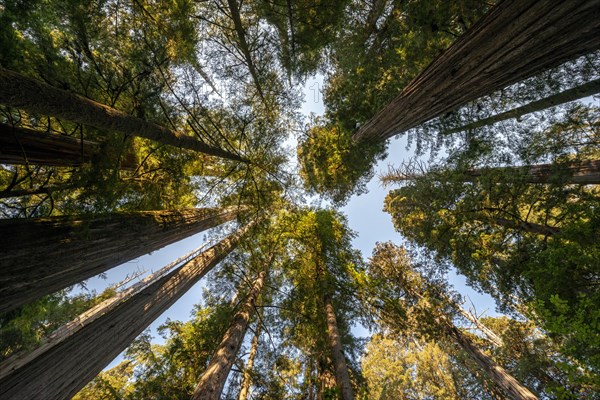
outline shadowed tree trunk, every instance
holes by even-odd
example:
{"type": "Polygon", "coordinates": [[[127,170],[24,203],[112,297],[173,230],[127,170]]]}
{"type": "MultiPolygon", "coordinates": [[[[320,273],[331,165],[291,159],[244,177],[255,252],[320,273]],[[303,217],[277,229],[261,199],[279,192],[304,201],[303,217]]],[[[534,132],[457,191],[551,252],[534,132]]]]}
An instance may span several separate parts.
{"type": "Polygon", "coordinates": [[[123,263],[235,218],[240,210],[234,207],[221,209],[192,209],[177,211],[152,211],[110,214],[102,216],[58,217],[0,220],[0,299],[0,312],[4,312],[81,281],[123,263]]]}
{"type": "MultiPolygon", "coordinates": [[[[103,152],[101,144],[64,135],[38,131],[20,127],[16,127],[0,123],[0,163],[11,164],[27,164],[51,166],[79,166],[92,161],[94,157],[103,152]]],[[[134,153],[128,153],[120,161],[119,168],[125,170],[135,170],[137,165],[134,153]]]]}
{"type": "Polygon", "coordinates": [[[324,308],[326,318],[328,339],[331,350],[332,360],[334,367],[336,384],[340,392],[342,400],[354,400],[354,395],[346,362],[341,345],[341,338],[338,330],[336,317],[333,305],[329,296],[325,295],[323,298],[324,308]]]}
{"type": "Polygon", "coordinates": [[[600,80],[595,80],[576,87],[544,98],[514,109],[458,127],[444,131],[442,134],[450,134],[463,131],[475,129],[513,118],[517,119],[527,114],[542,110],[582,98],[593,95],[600,92],[600,80]]]}
{"type": "MultiPolygon", "coordinates": [[[[201,247],[176,260],[123,291],[116,294],[112,297],[105,300],[77,316],[76,318],[60,327],[42,340],[38,347],[31,351],[20,351],[11,355],[0,363],[0,379],[2,379],[12,371],[20,368],[36,359],[70,337],[74,335],[84,327],[90,324],[103,315],[110,312],[123,302],[132,298],[137,294],[165,275],[178,265],[180,265],[194,258],[200,254],[205,246],[201,247]]],[[[115,290],[121,286],[136,278],[135,274],[119,283],[115,290]]]]}
{"type": "Polygon", "coordinates": [[[168,129],[162,126],[130,115],[94,101],[61,89],[56,88],[39,81],[0,67],[0,103],[29,111],[59,118],[91,126],[103,130],[114,131],[127,135],[143,137],[164,144],[192,150],[214,156],[230,159],[236,161],[247,162],[247,160],[238,155],[207,144],[192,136],[185,135],[168,129]]]}
{"type": "Polygon", "coordinates": [[[252,381],[252,374],[254,365],[254,361],[257,354],[261,331],[261,324],[259,320],[256,325],[255,333],[252,341],[247,363],[243,373],[242,383],[239,395],[238,400],[247,400],[248,398],[250,388],[252,381]]]}
{"type": "MultiPolygon", "coordinates": [[[[506,174],[506,176],[510,176],[510,180],[527,183],[550,183],[555,182],[563,184],[600,184],[600,160],[583,160],[564,164],[541,164],[518,166],[472,169],[464,171],[459,171],[452,176],[452,180],[467,182],[475,182],[480,176],[500,173],[492,177],[499,181],[508,181],[499,174],[506,174]]],[[[418,179],[429,175],[428,174],[414,173],[410,171],[403,171],[402,168],[397,169],[391,168],[389,172],[380,178],[385,185],[395,182],[409,181],[418,179]]]]}
{"type": "Polygon", "coordinates": [[[358,142],[362,140],[384,140],[394,135],[415,127],[431,119],[442,115],[468,102],[496,91],[550,68],[600,48],[600,20],[597,16],[600,9],[600,0],[574,0],[557,2],[553,0],[503,0],[474,25],[452,45],[442,53],[393,100],[368,121],[354,134],[353,139],[358,142]]]}
{"type": "Polygon", "coordinates": [[[146,287],[82,328],[75,334],[64,340],[32,361],[15,370],[0,370],[0,398],[11,399],[69,399],[91,380],[159,316],[171,306],[219,262],[233,250],[240,239],[255,223],[251,223],[181,266],[146,287]]]}
{"type": "Polygon", "coordinates": [[[70,189],[72,189],[76,186],[72,185],[64,184],[66,185],[50,185],[42,187],[28,188],[23,188],[11,190],[11,189],[0,191],[0,199],[5,198],[9,198],[26,196],[44,194],[50,194],[54,192],[59,191],[70,189]]]}
{"type": "Polygon", "coordinates": [[[252,288],[248,294],[244,303],[240,309],[234,316],[231,325],[225,333],[215,353],[211,359],[206,370],[200,379],[191,398],[193,400],[219,400],[226,381],[241,346],[248,327],[250,316],[252,312],[256,301],[261,292],[268,274],[268,267],[260,272],[255,280],[252,288]]]}

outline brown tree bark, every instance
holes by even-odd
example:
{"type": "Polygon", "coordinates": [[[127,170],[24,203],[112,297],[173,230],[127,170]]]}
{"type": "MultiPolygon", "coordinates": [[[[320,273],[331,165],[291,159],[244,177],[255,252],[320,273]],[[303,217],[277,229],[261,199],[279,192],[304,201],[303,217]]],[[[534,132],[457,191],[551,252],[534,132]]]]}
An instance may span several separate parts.
{"type": "Polygon", "coordinates": [[[138,335],[171,306],[208,272],[234,249],[241,238],[255,223],[251,223],[153,283],[82,328],[78,332],[30,362],[14,370],[0,371],[0,398],[13,399],[54,399],[58,400],[70,398],[92,379],[138,335]]]}
{"type": "Polygon", "coordinates": [[[233,207],[222,209],[192,209],[177,211],[152,211],[110,214],[102,216],[58,217],[0,220],[0,299],[0,312],[8,311],[42,296],[74,284],[118,265],[235,218],[239,210],[233,207]]]}
{"type": "Polygon", "coordinates": [[[337,326],[337,322],[334,308],[331,300],[329,296],[325,295],[323,298],[324,308],[326,318],[328,338],[334,367],[336,384],[340,392],[342,400],[354,400],[354,395],[353,390],[344,354],[342,348],[340,335],[337,326]]]}
{"type": "Polygon", "coordinates": [[[258,346],[260,338],[261,330],[261,325],[260,320],[256,326],[255,334],[252,341],[247,363],[243,373],[242,383],[239,395],[238,400],[247,400],[252,382],[252,373],[254,365],[254,361],[258,351],[258,346]]]}
{"type": "Polygon", "coordinates": [[[383,140],[419,125],[480,97],[484,96],[550,68],[600,48],[600,20],[597,16],[600,9],[600,0],[574,0],[566,1],[544,0],[503,0],[438,57],[393,100],[368,121],[354,134],[353,139],[358,142],[362,140],[383,140]]]}
{"type": "Polygon", "coordinates": [[[480,366],[485,374],[513,400],[536,400],[539,398],[535,395],[512,376],[503,368],[492,360],[491,358],[473,344],[469,338],[465,335],[449,321],[443,321],[442,323],[446,332],[460,347],[468,356],[480,366]]]}
{"type": "Polygon", "coordinates": [[[219,400],[226,381],[230,371],[234,363],[249,325],[249,320],[256,301],[261,292],[268,274],[268,267],[260,272],[255,280],[252,288],[248,294],[244,303],[239,310],[234,316],[230,326],[224,335],[215,353],[211,359],[206,370],[200,379],[191,398],[193,400],[219,400]]]}
{"type": "Polygon", "coordinates": [[[0,67],[0,103],[29,111],[59,118],[91,126],[103,130],[114,131],[127,135],[143,137],[164,144],[192,150],[206,154],[242,162],[249,162],[241,156],[207,144],[192,136],[184,135],[178,132],[170,130],[162,126],[130,115],[94,101],[61,89],[56,88],[39,81],[0,67]]]}
{"type": "Polygon", "coordinates": [[[584,84],[530,103],[520,107],[486,118],[481,119],[465,125],[450,129],[441,133],[445,135],[463,131],[475,129],[494,124],[498,122],[514,118],[517,119],[527,114],[542,110],[572,101],[596,94],[600,91],[600,78],[584,84]]]}

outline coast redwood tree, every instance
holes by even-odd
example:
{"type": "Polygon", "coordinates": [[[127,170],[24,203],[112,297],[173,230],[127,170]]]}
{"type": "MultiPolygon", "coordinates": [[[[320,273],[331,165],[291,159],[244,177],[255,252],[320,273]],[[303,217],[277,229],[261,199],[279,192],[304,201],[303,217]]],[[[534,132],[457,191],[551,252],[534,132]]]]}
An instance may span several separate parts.
{"type": "Polygon", "coordinates": [[[5,312],[45,295],[69,286],[123,263],[210,228],[234,219],[242,209],[231,207],[221,209],[209,208],[174,211],[148,211],[72,217],[64,216],[30,219],[16,219],[0,220],[0,296],[3,300],[0,306],[0,312],[5,312]]]}

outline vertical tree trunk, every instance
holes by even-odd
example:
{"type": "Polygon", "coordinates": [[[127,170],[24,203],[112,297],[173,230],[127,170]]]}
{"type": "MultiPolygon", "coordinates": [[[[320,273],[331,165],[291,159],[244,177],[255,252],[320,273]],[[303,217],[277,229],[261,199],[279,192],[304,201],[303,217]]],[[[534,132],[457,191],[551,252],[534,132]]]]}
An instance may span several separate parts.
{"type": "Polygon", "coordinates": [[[261,331],[261,324],[259,320],[256,326],[255,334],[252,341],[247,363],[243,373],[243,378],[238,400],[247,400],[252,382],[252,375],[254,363],[255,358],[257,354],[261,331]]]}
{"type": "Polygon", "coordinates": [[[383,140],[444,114],[470,101],[489,94],[533,75],[600,48],[600,20],[597,16],[600,9],[600,0],[574,0],[557,2],[553,0],[503,0],[438,57],[393,100],[360,128],[353,136],[354,141],[369,140],[383,140]]]}
{"type": "Polygon", "coordinates": [[[564,91],[530,103],[520,107],[486,118],[461,126],[447,130],[442,133],[446,135],[463,131],[475,129],[494,124],[498,122],[514,118],[517,119],[527,114],[539,111],[582,98],[593,95],[600,92],[600,78],[582,85],[564,91]]]}
{"type": "Polygon", "coordinates": [[[233,250],[241,238],[255,223],[251,223],[148,286],[128,299],[82,328],[76,334],[71,336],[37,358],[15,370],[0,371],[0,399],[37,399],[60,400],[70,398],[92,379],[138,335],[183,295],[219,262],[233,250]]]}
{"type": "Polygon", "coordinates": [[[328,338],[331,349],[332,359],[335,371],[336,384],[341,394],[342,400],[354,400],[354,395],[346,362],[341,345],[341,340],[337,325],[337,321],[333,305],[329,296],[325,295],[323,299],[325,315],[326,317],[328,338]]]}
{"type": "Polygon", "coordinates": [[[143,137],[164,144],[197,151],[206,154],[229,159],[236,161],[247,162],[244,158],[219,148],[208,145],[194,137],[181,134],[154,123],[135,117],[94,101],[54,87],[39,81],[0,67],[0,103],[33,112],[64,119],[70,121],[92,126],[101,130],[114,131],[127,135],[143,137]]]}
{"type": "Polygon", "coordinates": [[[536,400],[539,398],[518,381],[505,370],[471,342],[469,338],[448,321],[443,321],[444,327],[449,336],[454,339],[457,344],[480,366],[485,374],[513,400],[536,400]]]}
{"type": "Polygon", "coordinates": [[[211,359],[207,368],[198,383],[191,398],[193,400],[219,400],[227,378],[234,363],[248,327],[250,316],[254,308],[254,304],[262,290],[268,273],[268,268],[259,273],[255,280],[252,288],[248,294],[244,303],[240,309],[235,315],[230,326],[224,335],[222,340],[218,347],[216,352],[211,359]]]}
{"type": "Polygon", "coordinates": [[[239,212],[236,208],[214,209],[209,208],[177,211],[152,211],[110,214],[105,216],[53,217],[33,219],[0,220],[0,299],[0,312],[5,312],[105,271],[113,267],[235,218],[239,212]]]}

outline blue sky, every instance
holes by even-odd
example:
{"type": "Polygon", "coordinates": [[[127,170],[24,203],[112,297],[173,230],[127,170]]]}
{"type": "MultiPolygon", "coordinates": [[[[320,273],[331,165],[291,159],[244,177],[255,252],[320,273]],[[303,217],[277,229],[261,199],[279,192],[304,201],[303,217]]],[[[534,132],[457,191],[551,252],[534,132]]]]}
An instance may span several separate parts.
{"type": "MultiPolygon", "coordinates": [[[[377,173],[367,186],[368,193],[353,197],[341,210],[348,218],[350,228],[358,234],[353,242],[354,247],[361,251],[365,259],[369,258],[376,242],[392,241],[400,245],[403,239],[399,233],[394,230],[390,215],[382,211],[384,199],[389,189],[382,188],[376,175],[387,170],[388,164],[398,165],[412,156],[412,149],[406,149],[406,136],[392,140],[389,146],[388,157],[376,166],[377,173]]],[[[88,281],[87,287],[99,292],[109,285],[121,281],[126,275],[138,270],[144,270],[151,273],[204,243],[212,231],[209,230],[163,248],[150,254],[117,267],[107,272],[107,279],[93,278],[88,281]]],[[[210,278],[209,274],[159,317],[149,328],[157,343],[163,342],[157,333],[157,327],[161,325],[168,319],[185,321],[190,319],[193,306],[201,301],[203,286],[210,278]]],[[[466,286],[464,278],[453,273],[449,273],[449,281],[459,292],[471,300],[479,313],[486,310],[488,315],[496,315],[494,301],[488,296],[479,294],[466,286]]],[[[313,113],[320,116],[323,112],[323,99],[320,91],[323,85],[321,75],[312,79],[308,79],[304,87],[305,98],[301,111],[306,115],[313,113]]],[[[368,333],[361,327],[356,327],[355,334],[364,336],[368,333]]],[[[291,138],[286,144],[295,152],[295,139],[291,138]]],[[[113,367],[122,360],[121,354],[107,368],[113,367]]],[[[231,225],[220,236],[224,236],[233,229],[231,225]]]]}

